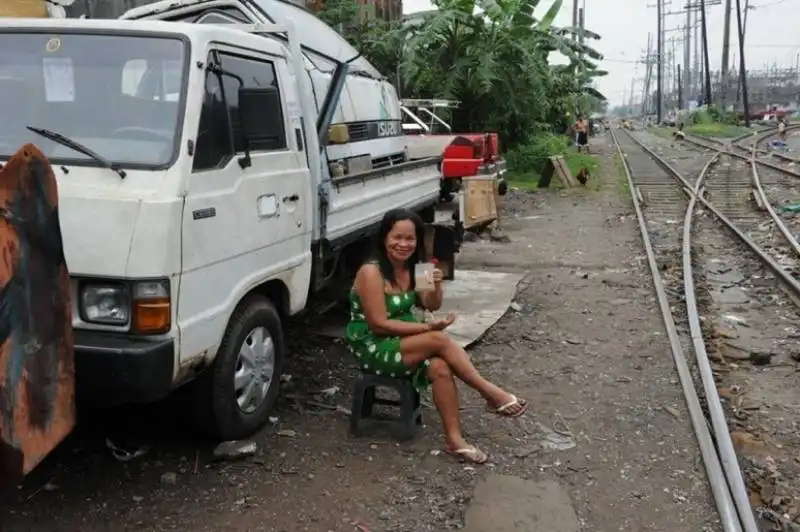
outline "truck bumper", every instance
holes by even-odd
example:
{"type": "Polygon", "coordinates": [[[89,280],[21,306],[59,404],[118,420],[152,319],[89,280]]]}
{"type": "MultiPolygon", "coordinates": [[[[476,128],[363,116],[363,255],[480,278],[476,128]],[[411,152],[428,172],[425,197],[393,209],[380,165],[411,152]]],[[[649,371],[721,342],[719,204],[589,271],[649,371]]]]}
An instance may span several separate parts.
{"type": "Polygon", "coordinates": [[[85,399],[98,406],[107,407],[125,403],[140,403],[157,401],[169,394],[173,386],[174,362],[175,349],[173,339],[158,339],[138,338],[99,332],[74,330],[77,393],[81,401],[85,399]]]}

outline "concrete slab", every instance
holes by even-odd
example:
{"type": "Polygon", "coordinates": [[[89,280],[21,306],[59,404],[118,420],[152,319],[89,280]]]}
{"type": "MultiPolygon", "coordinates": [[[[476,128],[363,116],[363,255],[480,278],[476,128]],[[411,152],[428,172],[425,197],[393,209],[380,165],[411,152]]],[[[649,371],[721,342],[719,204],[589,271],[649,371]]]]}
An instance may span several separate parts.
{"type": "Polygon", "coordinates": [[[481,337],[507,310],[516,292],[516,288],[523,276],[519,274],[470,270],[456,270],[455,280],[444,284],[444,307],[435,314],[442,317],[449,312],[456,312],[457,318],[455,323],[446,330],[462,347],[467,347],[481,337]]]}
{"type": "MultiPolygon", "coordinates": [[[[461,346],[466,347],[481,337],[507,310],[516,292],[516,288],[523,276],[521,274],[463,270],[456,270],[456,278],[452,281],[446,281],[444,287],[444,307],[435,314],[443,317],[449,312],[454,312],[458,315],[456,321],[447,331],[461,346]]],[[[316,326],[314,332],[324,336],[342,338],[348,317],[341,313],[328,315],[316,326]]]]}
{"type": "Polygon", "coordinates": [[[476,484],[472,500],[465,514],[465,532],[579,532],[580,528],[579,522],[568,493],[558,482],[550,480],[536,482],[513,476],[490,475],[476,484]]]}

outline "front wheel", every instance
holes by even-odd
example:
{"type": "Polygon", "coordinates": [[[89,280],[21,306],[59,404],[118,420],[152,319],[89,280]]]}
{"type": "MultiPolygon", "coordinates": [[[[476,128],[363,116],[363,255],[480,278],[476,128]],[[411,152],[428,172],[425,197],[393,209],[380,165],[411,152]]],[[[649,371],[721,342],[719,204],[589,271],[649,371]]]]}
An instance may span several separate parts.
{"type": "Polygon", "coordinates": [[[265,424],[278,396],[284,358],[284,342],[280,316],[273,303],[263,296],[250,296],[239,304],[230,321],[213,365],[200,378],[197,389],[198,420],[205,433],[222,440],[237,440],[249,437],[265,424]]]}

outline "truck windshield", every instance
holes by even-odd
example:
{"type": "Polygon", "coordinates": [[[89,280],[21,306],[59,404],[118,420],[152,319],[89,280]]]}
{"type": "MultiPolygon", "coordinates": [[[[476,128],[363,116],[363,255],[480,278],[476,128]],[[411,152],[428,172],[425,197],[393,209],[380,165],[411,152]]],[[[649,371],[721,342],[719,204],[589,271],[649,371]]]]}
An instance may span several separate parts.
{"type": "Polygon", "coordinates": [[[97,165],[96,160],[60,143],[53,142],[29,130],[27,126],[50,130],[81,144],[108,161],[127,167],[160,167],[169,164],[175,154],[182,114],[186,46],[180,39],[126,34],[31,33],[1,32],[0,40],[0,159],[7,158],[27,142],[35,144],[55,163],[97,165]]]}

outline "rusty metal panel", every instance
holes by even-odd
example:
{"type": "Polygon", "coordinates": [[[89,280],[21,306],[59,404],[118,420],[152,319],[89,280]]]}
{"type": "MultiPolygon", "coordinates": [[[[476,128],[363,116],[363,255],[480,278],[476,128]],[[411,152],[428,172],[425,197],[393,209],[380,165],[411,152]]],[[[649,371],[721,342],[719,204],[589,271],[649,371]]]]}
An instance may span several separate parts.
{"type": "Polygon", "coordinates": [[[64,255],[58,213],[57,185],[50,163],[34,145],[26,144],[0,169],[0,488],[14,485],[43,459],[72,429],[75,423],[74,386],[74,356],[68,276],[64,255]]]}

